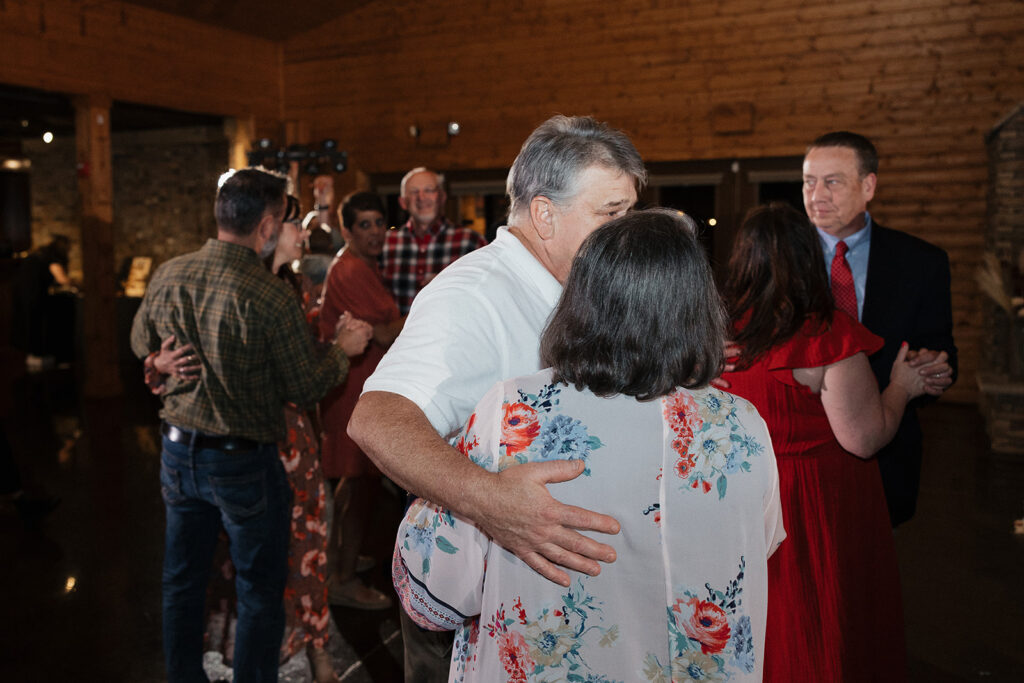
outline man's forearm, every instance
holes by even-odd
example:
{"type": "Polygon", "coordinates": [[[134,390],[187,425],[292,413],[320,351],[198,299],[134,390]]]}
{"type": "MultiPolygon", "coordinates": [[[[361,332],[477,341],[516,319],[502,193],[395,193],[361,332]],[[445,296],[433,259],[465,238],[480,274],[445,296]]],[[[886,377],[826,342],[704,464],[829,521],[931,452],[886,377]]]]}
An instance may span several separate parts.
{"type": "Polygon", "coordinates": [[[557,460],[543,463],[529,463],[509,468],[498,475],[478,466],[445,442],[435,431],[419,407],[403,397],[387,392],[368,392],[361,397],[349,422],[348,433],[386,475],[408,490],[469,519],[498,544],[512,552],[545,577],[563,586],[570,585],[570,577],[560,566],[594,575],[600,572],[599,562],[613,562],[616,556],[613,547],[582,535],[576,530],[588,530],[611,534],[619,533],[619,524],[613,518],[580,508],[564,505],[551,497],[546,484],[571,480],[583,472],[582,462],[557,460]]]}
{"type": "Polygon", "coordinates": [[[419,496],[471,518],[475,517],[475,507],[469,499],[497,477],[473,463],[446,442],[435,430],[419,407],[411,401],[399,395],[387,392],[368,392],[361,397],[354,410],[348,425],[348,434],[383,472],[398,485],[419,496]]]}

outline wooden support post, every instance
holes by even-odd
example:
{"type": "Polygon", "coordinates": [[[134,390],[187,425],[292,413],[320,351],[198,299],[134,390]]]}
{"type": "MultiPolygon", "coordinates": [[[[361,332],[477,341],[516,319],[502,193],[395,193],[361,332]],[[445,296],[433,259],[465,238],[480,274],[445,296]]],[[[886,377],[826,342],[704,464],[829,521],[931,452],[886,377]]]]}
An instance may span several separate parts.
{"type": "Polygon", "coordinates": [[[84,380],[82,389],[84,395],[92,398],[117,396],[122,390],[119,374],[118,350],[122,345],[117,337],[116,292],[113,240],[113,199],[110,127],[110,97],[95,95],[74,97],[78,183],[81,206],[81,228],[84,298],[82,308],[83,347],[81,360],[84,380]]]}

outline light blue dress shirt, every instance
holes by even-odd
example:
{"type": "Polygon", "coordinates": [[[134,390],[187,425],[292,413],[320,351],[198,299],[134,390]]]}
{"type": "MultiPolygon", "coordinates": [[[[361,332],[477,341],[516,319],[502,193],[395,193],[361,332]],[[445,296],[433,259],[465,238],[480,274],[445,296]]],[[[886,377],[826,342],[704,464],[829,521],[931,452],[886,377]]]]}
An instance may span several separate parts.
{"type": "MultiPolygon", "coordinates": [[[[869,256],[872,225],[872,220],[869,212],[865,212],[865,227],[854,234],[844,239],[848,248],[846,258],[852,272],[857,302],[858,319],[862,319],[869,256]]],[[[831,282],[831,265],[839,239],[817,228],[820,237],[825,260],[826,269],[831,282]]]]}

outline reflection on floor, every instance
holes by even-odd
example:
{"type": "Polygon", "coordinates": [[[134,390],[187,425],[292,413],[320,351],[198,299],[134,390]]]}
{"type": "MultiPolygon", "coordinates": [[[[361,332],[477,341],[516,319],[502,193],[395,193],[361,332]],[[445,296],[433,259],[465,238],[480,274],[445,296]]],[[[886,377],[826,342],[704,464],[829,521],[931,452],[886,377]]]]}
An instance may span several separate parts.
{"type": "MultiPolygon", "coordinates": [[[[144,683],[163,681],[160,625],[160,577],[163,513],[158,486],[157,400],[127,382],[124,398],[82,401],[76,394],[72,370],[52,370],[18,380],[16,413],[4,422],[26,481],[62,498],[62,504],[36,527],[26,527],[10,505],[0,508],[0,584],[4,586],[4,656],[0,658],[0,681],[125,681],[144,683]]],[[[1012,519],[1024,517],[1024,459],[990,454],[978,412],[972,407],[938,404],[924,412],[927,459],[918,516],[896,534],[902,573],[912,681],[1024,681],[1024,536],[1013,536],[1012,519]]],[[[334,607],[335,636],[329,646],[344,682],[401,681],[401,640],[396,609],[373,613],[334,607]]],[[[377,533],[369,550],[378,560],[366,579],[382,590],[389,587],[389,556],[399,512],[399,501],[385,497],[378,506],[377,533]]]]}

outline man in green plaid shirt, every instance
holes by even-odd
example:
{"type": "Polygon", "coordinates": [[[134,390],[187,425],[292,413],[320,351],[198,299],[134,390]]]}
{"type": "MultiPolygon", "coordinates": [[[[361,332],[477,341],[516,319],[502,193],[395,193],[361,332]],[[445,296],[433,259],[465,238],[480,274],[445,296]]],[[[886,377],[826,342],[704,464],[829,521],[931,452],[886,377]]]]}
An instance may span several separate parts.
{"type": "Polygon", "coordinates": [[[279,649],[284,627],[283,591],[286,578],[291,492],[275,443],[285,435],[284,402],[310,406],[347,376],[348,357],[362,352],[370,335],[357,323],[344,329],[326,354],[318,358],[294,291],[265,267],[260,255],[272,253],[283,224],[287,179],[261,170],[245,168],[221,183],[215,205],[218,234],[197,251],[168,261],[156,270],[131,328],[132,350],[142,358],[160,349],[161,341],[173,335],[179,345],[191,344],[201,369],[197,379],[190,373],[169,376],[163,398],[161,488],[167,514],[163,586],[164,649],[169,681],[206,681],[202,666],[204,604],[207,579],[220,526],[229,534],[239,605],[234,658],[235,680],[276,682],[279,649]]]}

